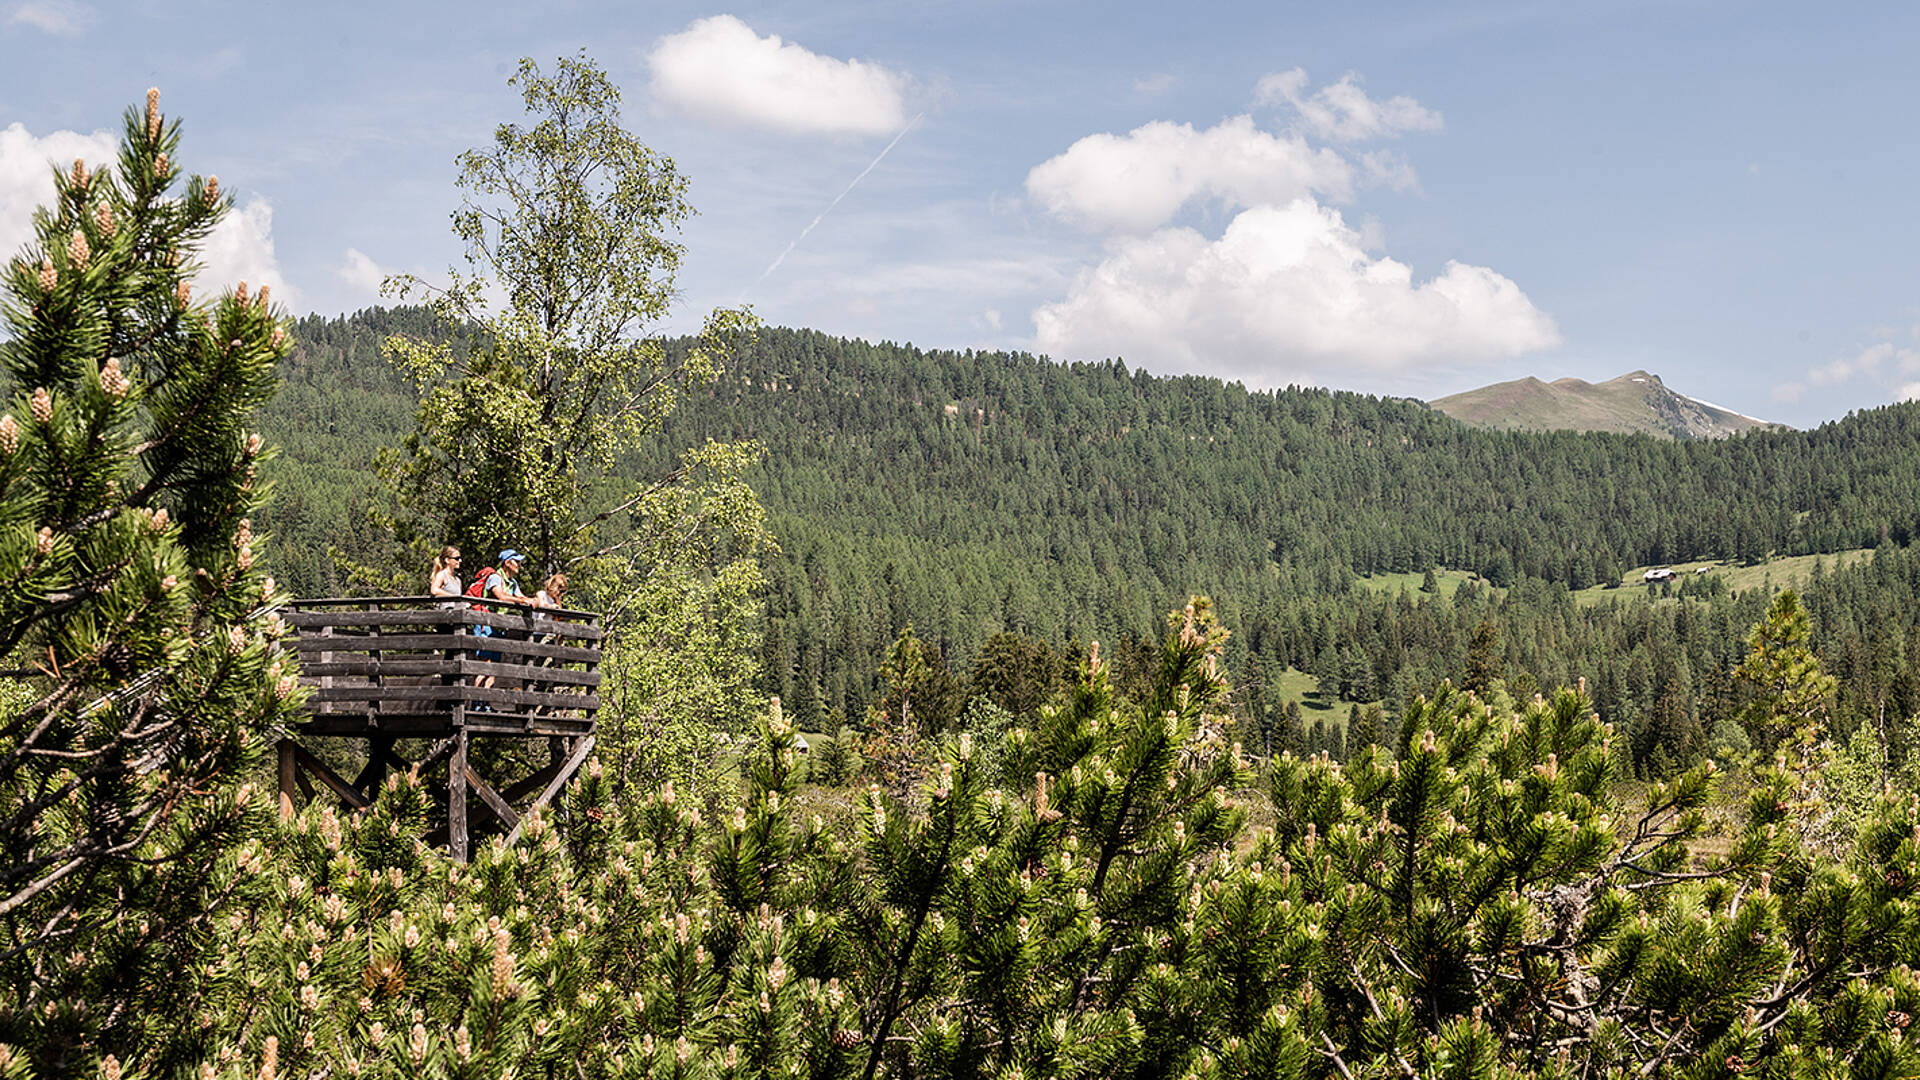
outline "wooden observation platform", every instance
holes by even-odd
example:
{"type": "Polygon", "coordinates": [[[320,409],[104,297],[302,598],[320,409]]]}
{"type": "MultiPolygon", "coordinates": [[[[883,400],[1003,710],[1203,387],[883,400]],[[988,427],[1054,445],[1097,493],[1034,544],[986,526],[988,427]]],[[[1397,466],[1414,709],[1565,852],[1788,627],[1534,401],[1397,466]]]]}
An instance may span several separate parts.
{"type": "Polygon", "coordinates": [[[465,862],[474,837],[503,832],[513,843],[525,813],[551,802],[586,760],[594,745],[602,632],[597,614],[559,609],[533,609],[476,598],[386,597],[293,601],[285,612],[302,665],[302,684],[311,688],[306,720],[278,745],[278,782],[282,812],[291,813],[297,796],[314,799],[317,783],[354,809],[365,808],[390,771],[411,771],[432,779],[445,764],[444,815],[427,838],[465,862]],[[496,773],[490,781],[476,765],[496,773]]]}

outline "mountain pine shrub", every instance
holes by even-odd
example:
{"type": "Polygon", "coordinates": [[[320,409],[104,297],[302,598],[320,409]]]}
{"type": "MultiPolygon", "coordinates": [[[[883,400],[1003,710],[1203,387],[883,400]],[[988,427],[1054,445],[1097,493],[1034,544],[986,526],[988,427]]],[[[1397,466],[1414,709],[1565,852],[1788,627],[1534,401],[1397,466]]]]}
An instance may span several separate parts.
{"type": "Polygon", "coordinates": [[[75,1055],[161,1043],[201,992],[193,969],[228,898],[214,883],[214,868],[272,796],[236,783],[299,702],[291,665],[279,658],[272,589],[249,518],[263,498],[263,448],[251,417],[275,387],[275,361],[290,347],[267,290],[240,283],[194,300],[195,250],[230,207],[214,177],[188,176],[177,162],[180,135],[150,90],[145,109],[129,109],[116,162],[77,162],[55,174],[55,202],[34,215],[34,242],[6,265],[1,359],[8,401],[0,418],[0,651],[21,679],[0,720],[0,1041],[28,1045],[47,1076],[71,1071],[75,1055]]]}

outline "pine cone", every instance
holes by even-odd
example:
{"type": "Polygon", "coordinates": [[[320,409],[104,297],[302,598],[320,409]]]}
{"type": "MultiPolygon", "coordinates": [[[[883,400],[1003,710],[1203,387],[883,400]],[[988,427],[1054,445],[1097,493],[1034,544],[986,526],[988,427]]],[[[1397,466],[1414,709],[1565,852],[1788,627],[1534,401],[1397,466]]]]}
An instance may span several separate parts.
{"type": "Polygon", "coordinates": [[[834,1031],[831,1036],[831,1042],[834,1047],[840,1049],[850,1049],[862,1042],[862,1033],[856,1030],[841,1028],[834,1031]]]}

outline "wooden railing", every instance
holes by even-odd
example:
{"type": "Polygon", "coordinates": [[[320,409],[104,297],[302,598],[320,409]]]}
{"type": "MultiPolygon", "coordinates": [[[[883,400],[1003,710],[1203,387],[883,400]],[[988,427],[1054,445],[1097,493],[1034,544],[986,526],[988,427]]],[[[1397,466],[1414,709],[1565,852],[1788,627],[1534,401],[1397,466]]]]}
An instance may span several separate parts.
{"type": "Polygon", "coordinates": [[[302,730],[314,734],[365,735],[370,731],[399,736],[439,734],[452,725],[487,734],[563,735],[587,733],[598,705],[601,628],[596,614],[558,609],[533,610],[492,600],[463,599],[456,604],[432,596],[308,600],[291,603],[284,619],[296,630],[304,683],[311,687],[310,720],[302,730]]]}

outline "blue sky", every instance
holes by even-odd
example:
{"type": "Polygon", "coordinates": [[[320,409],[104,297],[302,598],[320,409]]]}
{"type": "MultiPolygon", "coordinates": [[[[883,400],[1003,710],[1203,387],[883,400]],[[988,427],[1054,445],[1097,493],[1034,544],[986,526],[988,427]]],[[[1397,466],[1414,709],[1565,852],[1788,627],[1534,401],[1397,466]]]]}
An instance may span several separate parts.
{"type": "Polygon", "coordinates": [[[432,273],[455,262],[453,156],[520,111],[506,78],[518,57],[589,51],[623,87],[628,126],[691,176],[694,205],[674,330],[744,296],[768,322],[927,346],[1032,348],[1067,360],[1118,355],[1156,372],[1197,371],[1269,386],[1300,382],[1426,398],[1525,374],[1598,380],[1646,367],[1683,392],[1801,427],[1920,392],[1920,298],[1912,265],[1920,230],[1912,196],[1920,149],[1908,132],[1919,85],[1920,7],[1672,3],[1274,4],[870,3],[704,6],[680,3],[232,4],[179,0],[0,0],[0,246],[17,247],[49,157],[88,156],[150,84],[186,123],[185,165],[219,175],[241,209],[211,255],[209,276],[271,282],[296,311],[343,312],[374,303],[381,272],[432,273]],[[768,273],[768,266],[869,165],[871,171],[768,273]]]}

